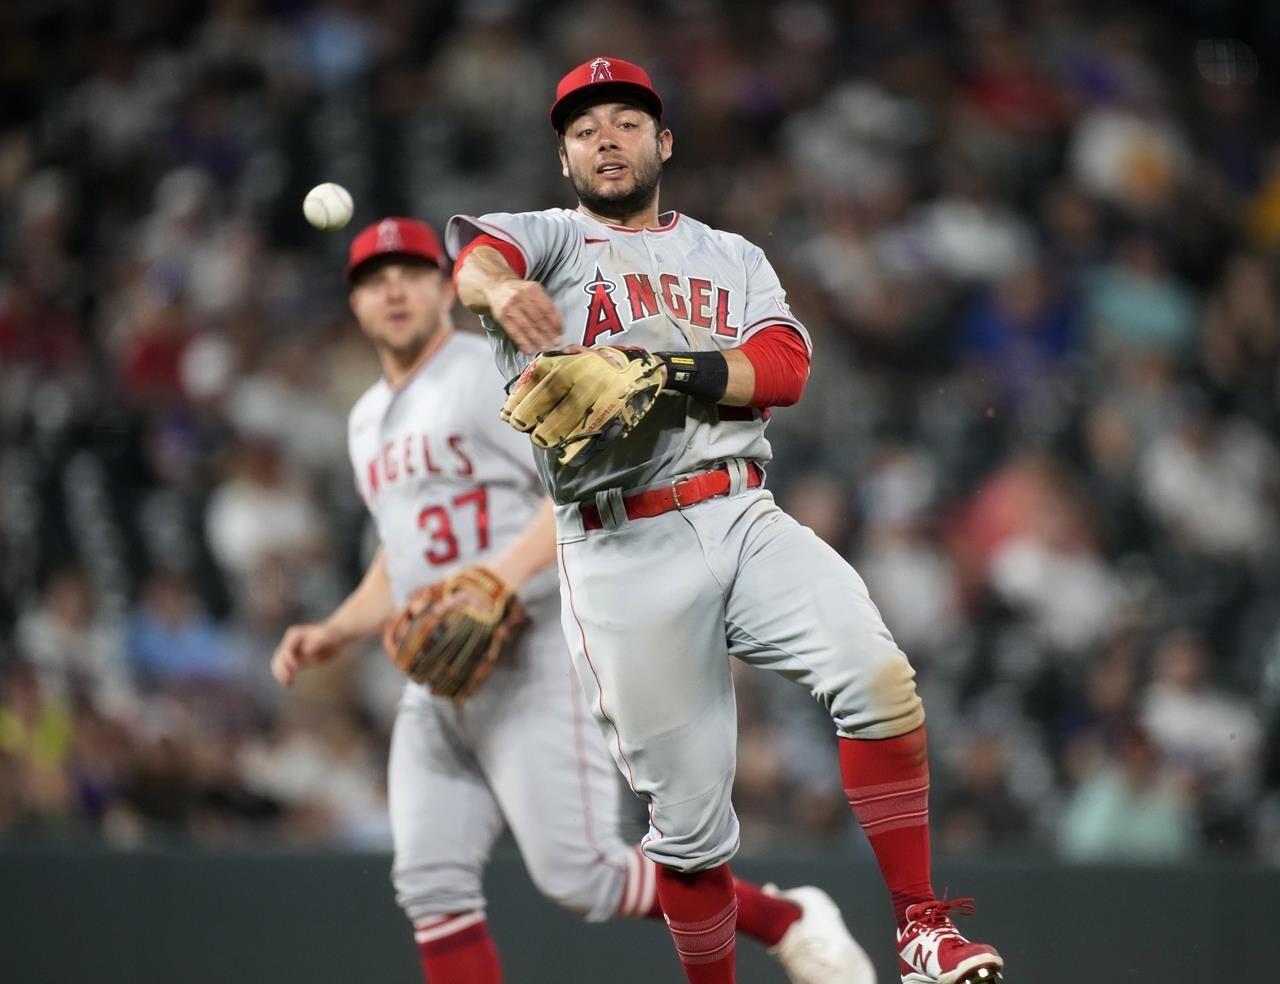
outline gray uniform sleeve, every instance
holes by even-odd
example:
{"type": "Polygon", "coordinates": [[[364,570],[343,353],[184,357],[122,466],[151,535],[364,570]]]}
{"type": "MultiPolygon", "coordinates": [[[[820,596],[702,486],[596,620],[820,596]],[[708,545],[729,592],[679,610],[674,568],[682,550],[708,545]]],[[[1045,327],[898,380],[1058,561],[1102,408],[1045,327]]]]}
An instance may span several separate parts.
{"type": "Polygon", "coordinates": [[[745,258],[747,277],[747,296],[739,344],[745,343],[752,335],[769,326],[778,324],[790,326],[802,337],[807,348],[812,352],[812,342],[806,329],[793,315],[786,301],[786,294],[774,270],[761,249],[747,242],[745,258]]]}
{"type": "Polygon", "coordinates": [[[571,253],[571,248],[581,239],[563,209],[534,212],[514,213],[491,213],[480,216],[454,215],[446,225],[445,242],[447,252],[454,259],[473,240],[483,234],[491,235],[516,247],[526,262],[525,278],[541,282],[563,265],[571,253]]]}

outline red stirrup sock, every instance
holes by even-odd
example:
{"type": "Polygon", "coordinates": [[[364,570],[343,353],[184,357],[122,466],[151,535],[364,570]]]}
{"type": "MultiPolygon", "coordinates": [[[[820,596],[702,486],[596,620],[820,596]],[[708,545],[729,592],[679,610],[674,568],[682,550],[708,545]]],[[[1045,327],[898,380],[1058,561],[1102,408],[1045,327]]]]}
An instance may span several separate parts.
{"type": "Polygon", "coordinates": [[[889,740],[839,739],[841,770],[846,797],[868,837],[891,895],[893,910],[900,929],[905,923],[905,909],[914,903],[935,898],[931,882],[931,857],[928,818],[929,775],[925,726],[889,740]]]}
{"type": "Polygon", "coordinates": [[[425,980],[430,984],[501,984],[502,976],[497,951],[489,934],[484,911],[477,910],[424,920],[415,924],[415,937],[425,980]]]}
{"type": "Polygon", "coordinates": [[[735,890],[738,903],[737,930],[768,947],[775,946],[793,923],[799,920],[803,913],[800,907],[790,900],[767,894],[753,883],[735,879],[735,890]]]}
{"type": "MultiPolygon", "coordinates": [[[[775,946],[790,926],[803,915],[801,908],[790,900],[767,894],[758,886],[750,882],[734,878],[734,889],[738,904],[737,932],[749,936],[767,947],[775,946]]],[[[657,865],[636,848],[628,858],[628,874],[616,915],[623,918],[660,918],[663,914],[657,895],[657,865]]]]}
{"type": "Polygon", "coordinates": [[[737,903],[732,875],[726,864],[714,868],[694,873],[682,873],[662,866],[657,867],[657,890],[661,905],[680,960],[689,984],[734,984],[735,930],[737,903]]]}

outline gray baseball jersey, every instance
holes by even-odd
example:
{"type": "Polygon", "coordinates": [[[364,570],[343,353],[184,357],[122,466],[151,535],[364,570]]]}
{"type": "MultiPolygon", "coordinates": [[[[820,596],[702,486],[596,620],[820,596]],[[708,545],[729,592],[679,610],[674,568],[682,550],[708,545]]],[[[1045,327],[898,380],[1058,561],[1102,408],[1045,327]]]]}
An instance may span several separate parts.
{"type": "MultiPolygon", "coordinates": [[[[485,232],[516,246],[525,262],[527,278],[540,281],[563,316],[563,344],[638,346],[653,351],[684,351],[736,347],[770,324],[789,325],[808,342],[806,330],[792,315],[777,277],[761,250],[738,235],[716,230],[683,214],[667,213],[661,226],[641,231],[610,225],[578,211],[555,209],[537,212],[453,217],[446,230],[446,245],[453,256],[477,236],[485,232]]],[[[703,470],[720,461],[745,457],[764,463],[771,457],[764,413],[708,405],[678,394],[664,393],[651,413],[624,442],[599,454],[587,467],[560,467],[549,453],[538,452],[538,469],[556,503],[580,500],[602,489],[642,487],[703,470]]],[[[495,344],[498,365],[510,379],[530,361],[507,338],[492,318],[484,323],[495,344]]]]}
{"type": "MultiPolygon", "coordinates": [[[[619,770],[650,806],[650,828],[643,847],[649,859],[680,870],[702,870],[728,861],[738,848],[738,826],[730,798],[736,762],[736,712],[727,653],[801,683],[829,710],[839,735],[881,739],[907,733],[924,721],[911,666],[892,638],[856,572],[832,549],[778,508],[767,490],[750,488],[750,466],[770,460],[763,412],[717,406],[678,395],[665,395],[636,431],[581,467],[559,467],[543,453],[538,470],[555,500],[560,559],[562,622],[582,685],[619,770]],[[622,499],[630,492],[716,467],[729,471],[729,494],[641,520],[628,518],[622,499]],[[604,528],[587,530],[580,505],[594,505],[604,528]]],[[[579,212],[555,211],[453,218],[446,243],[454,254],[482,232],[518,247],[529,278],[542,283],[564,319],[564,343],[636,345],[651,350],[705,350],[738,346],[765,327],[782,323],[809,338],[790,312],[778,279],[760,250],[743,239],[671,212],[657,228],[638,231],[614,227],[579,212]]],[[[526,362],[491,318],[487,323],[501,371],[513,376],[526,362]]]]}
{"type": "MultiPolygon", "coordinates": [[[[495,408],[502,401],[502,381],[483,338],[456,332],[408,379],[395,389],[382,379],[362,394],[349,415],[348,444],[357,487],[372,516],[384,548],[395,601],[401,606],[413,591],[471,564],[484,562],[529,524],[543,497],[527,440],[499,421],[495,408]]],[[[548,571],[536,578],[521,594],[533,604],[554,594],[554,577],[548,571]]]]}
{"type": "MultiPolygon", "coordinates": [[[[565,647],[557,613],[556,574],[550,567],[520,591],[533,623],[512,653],[506,654],[479,692],[459,708],[412,683],[407,684],[394,727],[389,772],[389,795],[395,853],[393,876],[400,904],[416,924],[440,915],[483,909],[482,873],[504,823],[510,827],[535,882],[547,896],[594,921],[652,904],[652,879],[638,853],[623,844],[618,833],[619,787],[609,756],[594,727],[565,647]]],[[[380,380],[363,395],[349,415],[349,450],[357,484],[380,534],[397,603],[462,566],[481,563],[503,549],[530,521],[543,500],[526,439],[497,420],[503,390],[487,344],[480,336],[454,333],[407,381],[395,388],[380,380]]]]}

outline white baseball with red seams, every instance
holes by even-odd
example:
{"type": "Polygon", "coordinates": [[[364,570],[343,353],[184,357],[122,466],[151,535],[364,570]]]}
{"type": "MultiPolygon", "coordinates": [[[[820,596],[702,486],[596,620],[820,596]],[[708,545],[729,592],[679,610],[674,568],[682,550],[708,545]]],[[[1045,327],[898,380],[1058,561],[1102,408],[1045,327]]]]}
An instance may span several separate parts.
{"type": "MultiPolygon", "coordinates": [[[[505,821],[511,828],[534,881],[546,895],[592,921],[646,912],[654,903],[653,872],[618,835],[619,786],[616,773],[594,727],[566,652],[558,620],[556,573],[548,568],[520,591],[533,623],[513,651],[504,656],[479,692],[459,708],[410,682],[405,689],[394,728],[388,782],[395,852],[393,876],[399,903],[424,934],[456,931],[430,922],[438,916],[484,909],[482,873],[505,821]]],[[[544,499],[525,438],[497,420],[503,384],[482,337],[455,333],[397,389],[380,380],[364,394],[351,411],[347,437],[356,483],[380,534],[397,606],[417,588],[496,555],[527,525],[544,499]]]]}
{"type": "MultiPolygon", "coordinates": [[[[803,684],[830,712],[840,736],[883,739],[911,732],[924,721],[910,665],[891,637],[859,577],[838,554],[776,507],[769,491],[749,487],[748,476],[771,459],[764,413],[714,405],[666,392],[635,431],[584,465],[561,467],[549,453],[535,451],[539,472],[557,507],[562,623],[582,685],[619,769],[651,809],[644,851],[654,862],[691,872],[723,864],[738,850],[738,825],[730,800],[736,762],[736,712],[728,654],[803,684]],[[627,519],[623,497],[719,467],[729,472],[729,494],[647,518],[627,519]],[[583,505],[598,513],[603,529],[584,522],[583,505]]],[[[453,257],[480,234],[492,235],[519,250],[527,278],[541,283],[564,320],[563,345],[635,345],[654,352],[736,347],[770,325],[788,326],[809,342],[762,250],[742,238],[672,212],[656,228],[637,230],[614,226],[579,211],[554,210],[454,217],[446,230],[446,246],[453,257]]],[[[501,372],[512,377],[528,363],[492,318],[485,321],[501,372]]]]}
{"type": "Polygon", "coordinates": [[[348,191],[339,184],[328,182],[313,187],[304,198],[303,207],[304,216],[312,226],[323,231],[333,231],[345,227],[352,217],[354,206],[352,197],[348,191]]]}

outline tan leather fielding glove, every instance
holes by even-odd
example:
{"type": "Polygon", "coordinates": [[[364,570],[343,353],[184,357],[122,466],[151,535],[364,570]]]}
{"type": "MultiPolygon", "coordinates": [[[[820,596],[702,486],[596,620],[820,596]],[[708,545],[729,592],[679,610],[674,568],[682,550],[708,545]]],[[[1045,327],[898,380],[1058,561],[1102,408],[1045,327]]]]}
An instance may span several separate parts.
{"type": "Polygon", "coordinates": [[[652,408],[668,377],[664,362],[645,350],[606,347],[576,351],[540,353],[516,380],[501,411],[501,418],[516,430],[528,433],[535,446],[554,452],[561,465],[582,464],[608,446],[626,437],[652,408]]]}

